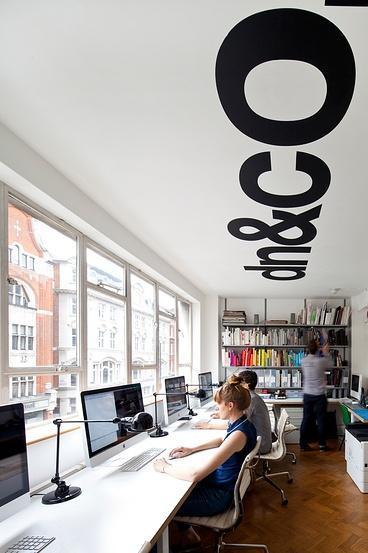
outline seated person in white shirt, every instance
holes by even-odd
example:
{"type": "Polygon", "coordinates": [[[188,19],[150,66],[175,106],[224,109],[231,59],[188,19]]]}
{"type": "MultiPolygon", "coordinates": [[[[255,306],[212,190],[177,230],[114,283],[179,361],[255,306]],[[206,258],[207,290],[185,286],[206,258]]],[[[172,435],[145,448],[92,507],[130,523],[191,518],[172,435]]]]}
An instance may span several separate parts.
{"type": "MultiPolygon", "coordinates": [[[[267,406],[263,400],[255,391],[258,380],[257,372],[250,370],[245,370],[238,373],[238,376],[242,378],[244,383],[249,389],[251,397],[251,404],[245,412],[248,420],[253,423],[257,431],[257,434],[262,437],[260,452],[262,454],[268,453],[271,449],[272,445],[272,436],[271,423],[267,406]]],[[[204,429],[212,429],[227,428],[227,422],[223,420],[212,420],[210,421],[198,421],[194,426],[195,428],[204,429]]],[[[219,417],[217,411],[211,415],[212,419],[218,419],[219,417]]]]}

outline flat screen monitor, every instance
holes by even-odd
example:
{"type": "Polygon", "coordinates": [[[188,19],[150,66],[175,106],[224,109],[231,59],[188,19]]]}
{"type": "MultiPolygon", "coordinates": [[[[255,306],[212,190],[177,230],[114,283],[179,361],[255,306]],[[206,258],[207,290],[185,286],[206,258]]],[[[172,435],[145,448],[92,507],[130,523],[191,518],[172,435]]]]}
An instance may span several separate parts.
{"type": "Polygon", "coordinates": [[[170,424],[178,420],[180,417],[188,415],[186,390],[185,383],[185,376],[169,377],[165,379],[165,393],[170,394],[163,397],[165,398],[164,404],[165,423],[170,424]]]}
{"type": "MultiPolygon", "coordinates": [[[[101,420],[111,420],[117,417],[133,417],[139,412],[144,411],[144,407],[140,383],[136,383],[107,388],[90,390],[81,392],[81,399],[84,419],[101,420]]],[[[89,423],[85,424],[85,433],[88,459],[91,466],[95,466],[101,463],[142,439],[147,435],[144,432],[137,434],[126,429],[122,425],[114,424],[110,422],[102,423],[89,423]]]]}
{"type": "Polygon", "coordinates": [[[10,516],[28,504],[30,499],[29,492],[29,482],[26,443],[25,425],[24,408],[22,403],[11,404],[0,406],[0,521],[10,516]]]}
{"type": "Polygon", "coordinates": [[[213,374],[209,371],[210,372],[198,373],[199,389],[200,389],[204,390],[206,394],[203,398],[200,398],[200,405],[201,407],[206,404],[210,402],[213,398],[212,375],[213,374]]]}
{"type": "Polygon", "coordinates": [[[351,376],[351,380],[350,397],[351,397],[360,401],[362,384],[362,375],[360,374],[356,374],[352,373],[351,376]]]}

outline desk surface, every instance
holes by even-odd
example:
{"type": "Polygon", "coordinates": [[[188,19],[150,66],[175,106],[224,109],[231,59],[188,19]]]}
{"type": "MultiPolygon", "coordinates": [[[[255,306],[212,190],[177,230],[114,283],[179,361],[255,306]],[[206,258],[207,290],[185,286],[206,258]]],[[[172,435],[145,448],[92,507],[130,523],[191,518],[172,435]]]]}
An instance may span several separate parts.
{"type": "MultiPolygon", "coordinates": [[[[55,536],[56,540],[45,549],[45,553],[98,553],[114,551],[118,549],[126,553],[137,553],[146,541],[153,543],[158,539],[174,515],[193,487],[192,483],[175,479],[175,486],[170,475],[155,472],[151,463],[137,472],[125,473],[113,466],[100,466],[93,468],[86,468],[66,480],[68,484],[82,487],[82,494],[73,500],[55,505],[42,505],[40,496],[33,496],[30,505],[13,516],[0,523],[0,548],[1,552],[25,535],[44,535],[48,537],[55,536]]],[[[213,430],[193,430],[188,422],[173,431],[179,424],[174,422],[167,437],[153,439],[149,437],[118,455],[122,459],[127,459],[151,447],[164,447],[169,450],[178,445],[193,445],[202,443],[214,437],[213,430]]],[[[211,450],[195,453],[196,457],[211,455],[211,450]]],[[[180,460],[189,464],[194,463],[194,455],[180,460]]]]}
{"type": "Polygon", "coordinates": [[[362,407],[359,403],[355,403],[347,402],[342,401],[342,402],[347,408],[351,414],[353,419],[353,420],[357,420],[361,422],[368,423],[368,408],[366,408],[362,407]]]}
{"type": "MultiPolygon", "coordinates": [[[[303,404],[303,397],[298,397],[296,398],[287,398],[283,399],[273,398],[264,398],[265,403],[267,404],[281,406],[283,405],[288,406],[302,406],[303,404]]],[[[337,403],[341,402],[341,399],[335,398],[327,398],[328,403],[337,403]]]]}

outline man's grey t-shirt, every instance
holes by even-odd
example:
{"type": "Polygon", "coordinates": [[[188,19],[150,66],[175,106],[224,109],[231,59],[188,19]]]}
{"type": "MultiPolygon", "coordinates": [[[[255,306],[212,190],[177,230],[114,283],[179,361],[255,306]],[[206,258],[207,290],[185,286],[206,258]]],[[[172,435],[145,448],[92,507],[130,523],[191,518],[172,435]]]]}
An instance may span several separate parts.
{"type": "Polygon", "coordinates": [[[316,395],[321,395],[325,393],[326,387],[326,376],[325,372],[329,367],[330,363],[326,357],[321,357],[317,355],[308,354],[307,356],[302,359],[301,364],[303,375],[303,391],[305,394],[316,395]]]}
{"type": "Polygon", "coordinates": [[[249,421],[253,423],[257,431],[257,435],[261,435],[262,439],[260,450],[261,454],[267,453],[271,450],[272,444],[272,435],[270,418],[267,406],[261,397],[253,390],[249,390],[251,397],[251,404],[246,411],[246,414],[249,421]]]}

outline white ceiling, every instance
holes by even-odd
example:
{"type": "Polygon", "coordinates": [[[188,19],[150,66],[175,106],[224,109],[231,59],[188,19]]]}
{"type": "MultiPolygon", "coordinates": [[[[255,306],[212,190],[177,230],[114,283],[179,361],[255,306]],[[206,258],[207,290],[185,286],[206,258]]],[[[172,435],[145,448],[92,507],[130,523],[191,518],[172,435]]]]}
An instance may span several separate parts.
{"type": "MultiPolygon", "coordinates": [[[[356,294],[368,286],[367,223],[368,189],[367,185],[368,101],[367,25],[368,8],[325,8],[323,0],[290,1],[286,0],[103,0],[0,0],[0,120],[113,216],[204,292],[232,296],[328,296],[331,288],[341,288],[339,295],[356,294]],[[353,98],[344,118],[334,130],[314,143],[294,146],[270,146],[247,137],[231,123],[221,105],[215,83],[215,59],[225,37],[238,22],[259,11],[284,7],[302,8],[322,15],[340,28],[353,50],[357,74],[353,98]],[[295,151],[303,151],[320,157],[331,170],[331,185],[322,199],[307,206],[288,210],[295,214],[322,204],[320,217],[314,221],[318,234],[309,244],[311,253],[284,258],[309,259],[304,279],[285,282],[265,279],[259,271],[245,272],[242,265],[260,265],[256,253],[260,247],[277,246],[272,240],[244,241],[231,236],[226,227],[233,218],[251,217],[273,225],[272,208],[246,197],[239,184],[239,167],[252,155],[270,150],[273,170],[259,179],[264,189],[275,194],[298,194],[311,186],[307,174],[295,171],[295,151]]],[[[246,79],[246,96],[252,109],[268,118],[284,120],[307,118],[322,106],[327,91],[324,77],[313,65],[289,60],[267,62],[255,68],[246,79]]],[[[297,237],[295,230],[284,232],[284,236],[297,237]]]]}

